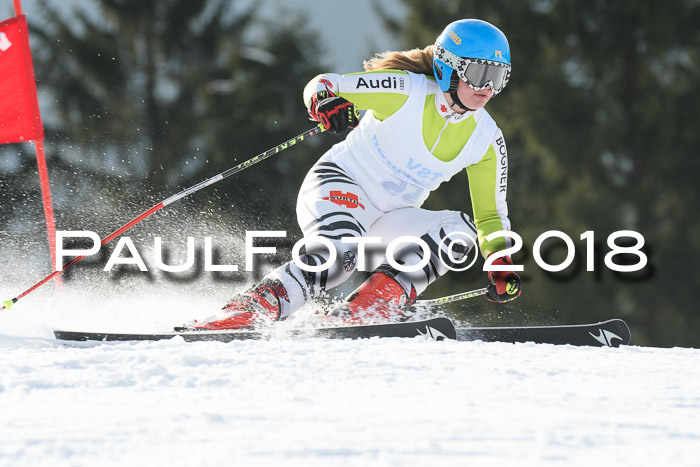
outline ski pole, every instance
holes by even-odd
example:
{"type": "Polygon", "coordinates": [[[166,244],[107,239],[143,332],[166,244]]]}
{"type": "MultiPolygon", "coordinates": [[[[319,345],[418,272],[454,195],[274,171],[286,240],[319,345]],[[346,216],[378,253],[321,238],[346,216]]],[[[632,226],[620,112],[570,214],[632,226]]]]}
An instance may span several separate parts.
{"type": "MultiPolygon", "coordinates": [[[[321,124],[244,162],[219,174],[182,191],[162,201],[129,222],[105,238],[101,242],[101,246],[103,246],[132,227],[161,209],[166,206],[176,201],[239,172],[288,148],[309,137],[325,131],[325,127],[321,124]]],[[[55,271],[27,290],[16,297],[10,300],[3,301],[0,311],[9,309],[19,300],[56,276],[86,257],[87,256],[79,256],[74,258],[63,266],[60,270],[55,271]]]]}
{"type": "Polygon", "coordinates": [[[413,305],[435,305],[449,303],[479,296],[487,294],[488,288],[482,288],[474,290],[434,299],[417,300],[413,305]]]}

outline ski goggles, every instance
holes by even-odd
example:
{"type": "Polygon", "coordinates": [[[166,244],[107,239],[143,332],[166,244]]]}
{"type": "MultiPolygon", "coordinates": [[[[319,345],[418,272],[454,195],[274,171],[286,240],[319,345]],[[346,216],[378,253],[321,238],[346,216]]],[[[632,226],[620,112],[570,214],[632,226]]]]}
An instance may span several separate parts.
{"type": "Polygon", "coordinates": [[[510,75],[510,64],[486,60],[459,57],[438,44],[435,44],[435,57],[446,64],[453,69],[462,80],[473,90],[478,91],[490,86],[494,93],[500,92],[507,85],[510,75]]]}

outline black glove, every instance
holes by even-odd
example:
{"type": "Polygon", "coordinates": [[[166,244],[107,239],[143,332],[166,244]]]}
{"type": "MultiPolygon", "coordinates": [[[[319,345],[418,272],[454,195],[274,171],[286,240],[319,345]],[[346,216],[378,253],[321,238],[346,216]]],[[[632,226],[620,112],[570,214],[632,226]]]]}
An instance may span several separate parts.
{"type": "Polygon", "coordinates": [[[354,105],[346,99],[342,97],[336,96],[327,91],[320,91],[312,97],[309,109],[309,113],[312,119],[323,124],[327,131],[337,133],[341,133],[348,129],[352,129],[357,127],[359,123],[359,114],[354,105]]]}
{"type": "MultiPolygon", "coordinates": [[[[521,290],[521,281],[519,275],[513,271],[488,271],[488,277],[491,283],[488,287],[488,291],[486,297],[489,301],[501,303],[511,301],[519,297],[521,290]]],[[[513,266],[510,258],[505,256],[494,260],[492,264],[500,266],[507,265],[513,266]]]]}

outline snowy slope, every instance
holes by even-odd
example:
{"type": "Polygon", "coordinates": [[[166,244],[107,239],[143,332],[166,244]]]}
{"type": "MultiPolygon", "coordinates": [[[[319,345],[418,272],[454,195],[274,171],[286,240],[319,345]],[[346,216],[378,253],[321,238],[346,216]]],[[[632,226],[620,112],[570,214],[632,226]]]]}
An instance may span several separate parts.
{"type": "MultiPolygon", "coordinates": [[[[157,330],[197,314],[182,296],[131,296],[125,301],[93,296],[90,300],[45,293],[0,315],[0,466],[119,465],[191,466],[196,465],[583,465],[696,466],[700,444],[700,350],[627,347],[616,349],[523,344],[427,341],[420,339],[376,339],[360,341],[290,340],[185,343],[180,340],[138,343],[64,345],[49,338],[52,326],[93,330],[157,330]]],[[[211,308],[221,297],[212,297],[194,307],[211,308]]]]}

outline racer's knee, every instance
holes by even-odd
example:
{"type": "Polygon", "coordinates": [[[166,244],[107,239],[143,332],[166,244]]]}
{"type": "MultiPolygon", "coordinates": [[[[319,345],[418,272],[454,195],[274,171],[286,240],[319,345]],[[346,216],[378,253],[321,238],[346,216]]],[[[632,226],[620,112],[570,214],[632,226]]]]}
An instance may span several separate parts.
{"type": "Polygon", "coordinates": [[[463,264],[467,262],[471,252],[477,244],[477,236],[476,229],[467,214],[455,211],[449,211],[438,221],[434,223],[424,235],[420,236],[420,243],[411,243],[399,249],[393,256],[396,263],[402,265],[402,269],[398,269],[385,263],[382,268],[389,268],[393,276],[407,290],[414,288],[419,294],[426,289],[428,285],[451,270],[461,270],[463,264]],[[423,267],[418,266],[423,263],[423,267]]]}
{"type": "Polygon", "coordinates": [[[464,259],[478,244],[476,227],[468,215],[462,212],[456,211],[447,211],[445,216],[435,225],[431,228],[423,238],[428,242],[431,247],[431,252],[435,255],[437,255],[448,269],[452,268],[457,263],[463,262],[464,259]]]}

